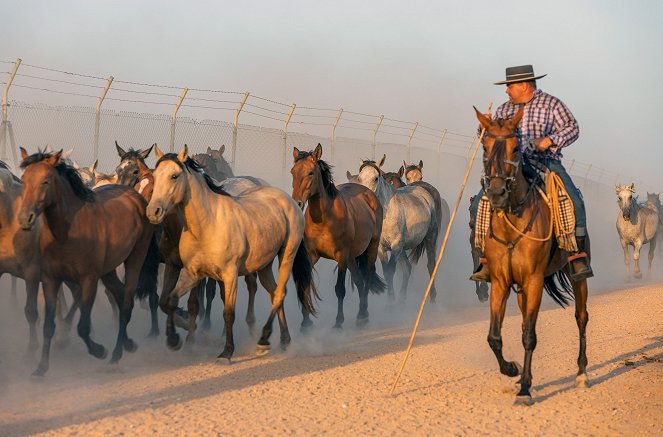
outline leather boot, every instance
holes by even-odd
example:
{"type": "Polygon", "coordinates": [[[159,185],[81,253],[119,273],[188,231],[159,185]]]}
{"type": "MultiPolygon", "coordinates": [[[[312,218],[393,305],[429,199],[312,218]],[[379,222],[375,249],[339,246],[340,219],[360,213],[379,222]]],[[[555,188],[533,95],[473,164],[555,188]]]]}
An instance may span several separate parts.
{"type": "Polygon", "coordinates": [[[486,282],[486,283],[490,282],[490,271],[487,262],[486,258],[481,257],[480,260],[480,266],[476,270],[470,277],[469,279],[473,281],[480,282],[486,282]]]}
{"type": "Polygon", "coordinates": [[[572,280],[577,281],[593,277],[593,272],[590,265],[588,256],[585,250],[585,237],[576,236],[578,251],[573,253],[568,257],[569,267],[569,275],[572,280]]]}

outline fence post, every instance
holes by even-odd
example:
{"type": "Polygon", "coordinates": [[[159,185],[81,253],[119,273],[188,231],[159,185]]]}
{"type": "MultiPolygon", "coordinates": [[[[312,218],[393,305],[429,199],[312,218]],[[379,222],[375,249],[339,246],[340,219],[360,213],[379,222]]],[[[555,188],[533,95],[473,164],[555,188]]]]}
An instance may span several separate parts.
{"type": "Polygon", "coordinates": [[[283,135],[283,152],[282,171],[282,175],[285,183],[285,178],[287,167],[287,131],[289,123],[294,112],[296,107],[296,103],[293,103],[287,116],[284,122],[283,135]]]}
{"type": "Polygon", "coordinates": [[[185,88],[180,96],[179,100],[172,112],[171,119],[170,139],[169,150],[170,152],[174,152],[175,133],[176,117],[178,111],[189,89],[185,88]]]}
{"type": "Polygon", "coordinates": [[[94,147],[93,155],[94,161],[98,159],[99,138],[100,126],[100,112],[101,106],[110,87],[114,79],[114,76],[109,76],[107,83],[102,92],[99,98],[96,108],[95,126],[94,147]]]}
{"type": "Polygon", "coordinates": [[[587,181],[588,177],[589,174],[592,168],[592,164],[590,163],[586,173],[585,176],[585,182],[587,181]]]}
{"type": "MultiPolygon", "coordinates": [[[[3,90],[2,105],[2,124],[0,140],[2,147],[0,153],[0,159],[7,162],[6,140],[7,132],[10,128],[8,120],[8,93],[14,78],[22,61],[20,58],[17,58],[13,68],[6,82],[3,90]]],[[[18,162],[14,162],[15,167],[18,162]]],[[[15,157],[15,150],[13,150],[14,155],[15,157]]]]}
{"type": "Polygon", "coordinates": [[[471,150],[472,145],[473,145],[476,138],[476,135],[474,135],[471,140],[471,141],[468,146],[468,150],[466,158],[466,160],[469,160],[469,158],[471,150]]]}
{"type": "Polygon", "coordinates": [[[343,113],[343,108],[340,108],[339,111],[338,115],[335,121],[332,126],[331,133],[331,162],[334,163],[334,159],[335,139],[335,129],[337,126],[340,120],[343,113]]]}
{"type": "Polygon", "coordinates": [[[575,159],[573,159],[569,167],[568,172],[570,174],[575,163],[575,159]]]}
{"type": "Polygon", "coordinates": [[[373,135],[372,148],[372,159],[375,160],[376,158],[376,137],[385,115],[381,115],[378,119],[373,135]]]}
{"type": "Polygon", "coordinates": [[[438,181],[440,180],[441,172],[441,150],[443,142],[447,133],[447,129],[446,128],[442,130],[442,135],[438,144],[438,165],[437,163],[438,171],[438,181]]]}
{"type": "Polygon", "coordinates": [[[249,92],[245,92],[244,96],[237,109],[236,110],[234,118],[233,131],[232,147],[231,154],[231,168],[235,173],[236,169],[235,167],[236,157],[237,140],[238,130],[238,117],[250,94],[249,92]]]}
{"type": "Polygon", "coordinates": [[[410,132],[407,145],[407,162],[410,163],[411,161],[411,142],[414,134],[418,126],[418,122],[415,122],[412,127],[410,131],[410,132]]]}

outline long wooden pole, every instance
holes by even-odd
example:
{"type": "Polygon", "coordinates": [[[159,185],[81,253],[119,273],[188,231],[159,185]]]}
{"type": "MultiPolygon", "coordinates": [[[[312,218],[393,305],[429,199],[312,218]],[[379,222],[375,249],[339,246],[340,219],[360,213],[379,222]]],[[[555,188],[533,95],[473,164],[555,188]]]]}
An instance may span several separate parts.
{"type": "MultiPolygon", "coordinates": [[[[434,270],[432,274],[425,294],[423,298],[417,318],[402,362],[389,394],[393,394],[394,391],[403,371],[410,353],[416,333],[420,323],[424,308],[439,267],[442,261],[450,233],[451,228],[455,219],[464,191],[468,179],[473,165],[474,160],[485,133],[485,128],[482,128],[481,133],[476,144],[465,175],[455,206],[454,210],[447,228],[442,246],[434,270]]],[[[490,113],[492,106],[492,101],[488,109],[488,113],[490,113]]]]}

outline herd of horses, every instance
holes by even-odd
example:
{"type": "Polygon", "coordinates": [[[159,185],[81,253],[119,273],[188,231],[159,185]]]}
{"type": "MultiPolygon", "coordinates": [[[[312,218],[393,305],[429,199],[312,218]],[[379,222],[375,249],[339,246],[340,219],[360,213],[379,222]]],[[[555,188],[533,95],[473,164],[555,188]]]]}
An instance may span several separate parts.
{"type": "MultiPolygon", "coordinates": [[[[163,153],[156,144],[144,150],[124,149],[116,143],[120,162],[112,175],[97,172],[96,163],[84,168],[72,162],[61,152],[41,151],[31,154],[21,147],[23,175],[18,179],[5,164],[0,165],[0,271],[25,279],[27,294],[25,313],[30,329],[29,352],[38,349],[36,328],[39,284],[43,285],[45,309],[41,360],[33,375],[46,374],[62,283],[70,289],[75,301],[64,320],[70,322],[75,311],[81,312],[77,328],[92,357],[105,358],[108,350],[92,340],[90,315],[100,279],[117,315],[119,329],[110,362],[115,363],[138,347],[127,333],[135,298],[149,298],[152,322],[149,336],[159,335],[158,308],[167,314],[166,343],[173,350],[183,346],[176,327],[187,330],[186,342],[193,342],[197,319],[206,296],[203,329],[209,329],[211,301],[220,287],[226,342],[218,358],[231,359],[234,349],[233,331],[238,277],[244,276],[250,296],[246,320],[252,333],[255,328],[254,302],[258,281],[271,297],[271,308],[258,340],[257,354],[268,352],[275,317],[279,320],[281,348],[291,343],[284,307],[287,282],[292,275],[302,313],[301,331],[310,330],[320,286],[313,281],[313,269],[320,257],[335,261],[337,274],[335,289],[338,306],[334,328],[343,328],[347,270],[360,298],[356,324],[363,327],[369,320],[368,295],[385,292],[395,300],[394,279],[397,265],[403,270],[399,298],[405,299],[412,267],[425,252],[429,274],[433,274],[440,231],[449,225],[450,209],[436,188],[423,180],[423,162],[403,165],[397,173],[382,170],[385,160],[362,160],[357,174],[347,173],[348,183],[336,185],[320,144],[310,151],[293,150],[291,195],[254,176],[235,176],[222,155],[225,148],[191,156],[186,145],[179,153],[163,153]],[[164,264],[161,294],[156,291],[159,263],[164,264]],[[144,161],[152,152],[157,159],[155,167],[150,169],[144,161]],[[186,313],[178,307],[179,299],[189,293],[186,313]],[[377,274],[376,263],[379,258],[385,281],[377,274]],[[273,263],[278,258],[275,277],[273,263]]],[[[553,239],[536,238],[547,234],[551,218],[538,193],[518,169],[521,158],[515,133],[522,111],[511,120],[490,120],[477,111],[477,118],[486,132],[484,139],[484,186],[493,210],[485,254],[491,267],[490,300],[490,325],[488,342],[504,375],[521,377],[517,402],[530,403],[532,355],[537,342],[536,323],[544,288],[562,306],[574,299],[579,332],[578,385],[586,385],[587,280],[575,281],[568,278],[567,255],[553,239]],[[501,330],[509,291],[515,290],[523,319],[524,367],[503,357],[501,330]],[[522,207],[516,213],[505,207],[514,202],[522,207]]],[[[633,185],[619,188],[621,229],[630,224],[640,229],[623,233],[622,242],[634,241],[636,248],[650,240],[650,265],[656,230],[649,225],[652,207],[639,207],[633,198],[633,185]]],[[[433,284],[430,297],[433,303],[437,295],[433,284]]]]}

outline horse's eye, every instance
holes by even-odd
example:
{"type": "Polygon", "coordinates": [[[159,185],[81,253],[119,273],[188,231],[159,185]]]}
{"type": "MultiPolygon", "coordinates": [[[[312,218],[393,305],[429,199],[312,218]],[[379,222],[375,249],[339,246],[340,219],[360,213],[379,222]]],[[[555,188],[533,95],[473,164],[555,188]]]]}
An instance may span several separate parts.
{"type": "Polygon", "coordinates": [[[133,172],[133,174],[138,174],[138,170],[136,168],[133,172]]]}
{"type": "Polygon", "coordinates": [[[176,179],[179,177],[179,174],[173,174],[171,177],[171,179],[175,180],[176,179]]]}
{"type": "Polygon", "coordinates": [[[42,183],[42,185],[48,185],[49,183],[49,181],[48,180],[44,180],[42,183]]]}
{"type": "Polygon", "coordinates": [[[374,180],[375,181],[377,182],[378,181],[378,177],[375,177],[374,180]]]}
{"type": "Polygon", "coordinates": [[[313,176],[314,172],[312,171],[308,173],[308,176],[313,176]]]}

